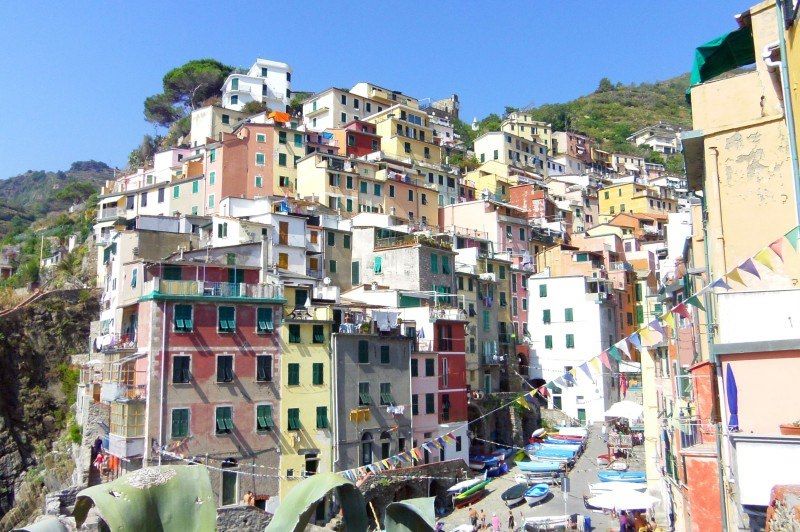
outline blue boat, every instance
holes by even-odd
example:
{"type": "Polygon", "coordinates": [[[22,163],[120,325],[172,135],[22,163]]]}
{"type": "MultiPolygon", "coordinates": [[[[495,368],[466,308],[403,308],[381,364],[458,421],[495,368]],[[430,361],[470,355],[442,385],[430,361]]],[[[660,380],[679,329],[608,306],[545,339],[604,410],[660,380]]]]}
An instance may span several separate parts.
{"type": "Polygon", "coordinates": [[[570,450],[576,453],[580,452],[582,446],[578,444],[559,444],[543,443],[538,445],[543,449],[550,449],[563,450],[565,449],[570,450]]]}
{"type": "Polygon", "coordinates": [[[549,494],[550,490],[549,486],[546,484],[536,484],[526,491],[524,496],[526,501],[530,506],[542,500],[549,494]]]}
{"type": "Polygon", "coordinates": [[[525,447],[526,452],[530,457],[549,458],[553,458],[558,457],[564,459],[573,459],[577,451],[567,448],[561,448],[561,446],[542,447],[541,444],[532,444],[525,447]]]}
{"type": "Polygon", "coordinates": [[[501,462],[499,465],[487,466],[486,470],[486,474],[488,478],[498,477],[508,472],[508,464],[505,462],[501,462]]]}
{"type": "Polygon", "coordinates": [[[584,445],[576,440],[558,439],[548,437],[543,443],[549,445],[561,445],[561,446],[565,445],[582,447],[584,445]]]}
{"type": "Polygon", "coordinates": [[[485,455],[471,455],[469,458],[469,464],[470,468],[474,470],[481,471],[489,467],[496,466],[499,462],[499,458],[495,456],[485,455]]]}
{"type": "Polygon", "coordinates": [[[563,463],[559,461],[532,461],[528,462],[519,462],[517,465],[521,471],[530,473],[551,472],[555,472],[563,470],[563,463]]]}
{"type": "Polygon", "coordinates": [[[624,471],[602,470],[598,472],[598,477],[601,482],[607,482],[618,481],[636,483],[642,483],[646,482],[646,474],[642,471],[624,471]]]}

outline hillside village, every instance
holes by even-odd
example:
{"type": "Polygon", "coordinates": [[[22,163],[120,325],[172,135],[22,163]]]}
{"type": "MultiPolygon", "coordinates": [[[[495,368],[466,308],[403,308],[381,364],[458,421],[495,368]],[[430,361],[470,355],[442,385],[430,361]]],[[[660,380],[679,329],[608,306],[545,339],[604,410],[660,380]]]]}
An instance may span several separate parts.
{"type": "MultiPolygon", "coordinates": [[[[789,377],[798,369],[790,339],[780,327],[797,293],[789,288],[798,242],[796,200],[777,203],[776,196],[792,197],[794,169],[782,164],[797,148],[785,121],[791,110],[769,57],[756,54],[736,64],[696,67],[690,91],[693,126],[656,122],[628,135],[626,142],[668,159],[682,152],[687,172],[676,174],[634,150],[608,151],[605,144],[577,130],[558,130],[523,110],[509,109],[494,132],[469,119],[474,139],[459,134],[460,104],[457,93],[432,102],[361,80],[349,88],[328,88],[293,102],[291,65],[259,57],[247,71],[233,70],[225,79],[217,101],[191,110],[189,131],[143,165],[106,181],[99,192],[92,230],[40,259],[44,278],[80,244],[89,249],[102,309],[91,325],[88,353],[73,357],[79,372],[75,420],[83,434],[76,470],[83,484],[98,484],[154,464],[201,464],[208,470],[216,505],[230,508],[243,500],[270,515],[305,478],[337,472],[364,492],[377,527],[389,502],[432,496],[438,516],[452,509],[447,489],[473,469],[489,471],[492,457],[528,452],[536,430],[601,425],[619,401],[641,405],[641,412],[608,440],[609,448],[640,449],[642,483],[662,501],[652,516],[679,529],[710,529],[722,519],[764,520],[774,480],[791,480],[794,469],[781,469],[780,455],[798,442],[778,435],[798,416],[789,377]],[[746,448],[774,454],[775,479],[760,481],[746,448]],[[766,401],[753,375],[767,372],[779,383],[766,401]],[[723,109],[712,102],[719,95],[753,104],[723,109]],[[713,77],[748,64],[756,66],[732,76],[713,77]],[[725,164],[725,187],[719,184],[718,164],[725,164]],[[265,108],[250,114],[252,101],[265,108]]],[[[775,40],[775,5],[764,3],[750,10],[736,35],[757,51],[775,40]]],[[[336,519],[341,507],[327,496],[309,519],[321,527],[336,519]]],[[[13,245],[0,254],[0,278],[14,275],[13,245]]]]}

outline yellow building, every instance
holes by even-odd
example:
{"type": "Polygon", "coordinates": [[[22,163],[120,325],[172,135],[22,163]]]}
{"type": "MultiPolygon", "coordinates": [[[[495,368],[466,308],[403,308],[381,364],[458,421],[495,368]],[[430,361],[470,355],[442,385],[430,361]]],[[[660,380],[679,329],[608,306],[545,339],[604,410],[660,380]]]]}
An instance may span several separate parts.
{"type": "Polygon", "coordinates": [[[678,202],[667,188],[652,187],[634,182],[608,186],[599,191],[599,217],[601,222],[607,222],[617,214],[622,213],[657,214],[664,214],[672,212],[677,212],[678,202]]]}
{"type": "Polygon", "coordinates": [[[540,182],[544,189],[544,184],[537,175],[515,166],[504,163],[498,160],[491,160],[483,163],[478,168],[467,173],[464,181],[473,185],[479,198],[483,192],[487,192],[492,195],[495,200],[509,202],[510,187],[523,183],[540,182]]]}
{"type": "Polygon", "coordinates": [[[442,154],[441,147],[434,143],[433,129],[430,127],[429,118],[427,114],[407,105],[398,104],[368,117],[364,120],[376,125],[376,132],[381,138],[380,143],[381,149],[387,156],[406,160],[410,159],[415,161],[439,165],[442,161],[442,154]]]}
{"type": "Polygon", "coordinates": [[[305,281],[292,279],[288,275],[284,280],[286,297],[288,302],[280,329],[281,356],[280,369],[280,446],[281,450],[280,469],[280,495],[281,499],[308,474],[332,471],[331,380],[330,338],[332,323],[332,307],[310,304],[313,287],[305,281]]]}
{"type": "Polygon", "coordinates": [[[797,136],[798,123],[800,123],[800,10],[795,9],[794,13],[790,15],[791,23],[785,32],[786,60],[788,75],[788,82],[792,111],[794,135],[795,137],[795,154],[800,153],[800,137],[797,136]]]}
{"type": "Polygon", "coordinates": [[[513,134],[529,141],[533,141],[544,145],[547,149],[548,154],[554,155],[553,150],[552,136],[553,130],[551,124],[545,122],[534,120],[531,115],[522,111],[516,111],[507,115],[506,119],[501,124],[501,131],[513,134]]]}

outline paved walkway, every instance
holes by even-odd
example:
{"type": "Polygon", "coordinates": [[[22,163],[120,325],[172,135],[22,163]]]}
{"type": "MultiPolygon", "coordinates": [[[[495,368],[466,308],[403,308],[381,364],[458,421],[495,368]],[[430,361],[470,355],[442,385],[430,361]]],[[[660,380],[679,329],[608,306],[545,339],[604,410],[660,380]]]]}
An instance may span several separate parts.
{"type": "MultiPolygon", "coordinates": [[[[551,485],[552,494],[543,502],[531,507],[523,502],[512,509],[518,529],[525,516],[554,516],[568,514],[581,514],[590,516],[593,531],[619,530],[618,522],[609,515],[586,509],[583,500],[584,494],[589,495],[589,484],[598,482],[596,459],[598,455],[606,453],[606,447],[601,437],[599,424],[591,427],[587,444],[587,448],[570,473],[570,492],[567,497],[566,508],[562,492],[559,485],[551,485]]],[[[503,532],[507,530],[509,510],[500,497],[503,492],[514,484],[514,476],[520,472],[516,465],[506,475],[494,479],[488,486],[489,494],[474,505],[479,512],[483,508],[487,517],[487,525],[491,524],[492,513],[496,512],[500,518],[503,532]]],[[[468,508],[462,508],[453,512],[441,520],[445,523],[445,530],[452,530],[460,525],[469,524],[468,508]]],[[[629,461],[631,470],[643,470],[641,455],[644,448],[637,446],[633,459],[629,461]]]]}

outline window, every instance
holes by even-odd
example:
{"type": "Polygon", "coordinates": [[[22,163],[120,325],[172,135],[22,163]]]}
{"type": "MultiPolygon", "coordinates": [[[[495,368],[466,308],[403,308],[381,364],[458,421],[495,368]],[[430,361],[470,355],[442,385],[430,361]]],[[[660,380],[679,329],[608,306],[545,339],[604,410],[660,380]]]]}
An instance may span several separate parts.
{"type": "Polygon", "coordinates": [[[351,285],[358,285],[360,282],[360,276],[359,267],[360,265],[359,261],[353,261],[351,264],[351,285]]]}
{"type": "Polygon", "coordinates": [[[369,363],[369,345],[368,341],[364,340],[359,340],[358,345],[358,364],[365,364],[369,363]]]}
{"type": "Polygon", "coordinates": [[[411,359],[411,376],[413,377],[417,377],[418,375],[418,359],[411,359]]]}
{"type": "Polygon", "coordinates": [[[347,116],[345,112],[341,113],[341,122],[346,123],[347,121],[347,116]]]}
{"type": "Polygon", "coordinates": [[[431,358],[426,358],[425,361],[425,375],[426,377],[430,377],[435,376],[435,359],[431,358]]]}
{"type": "Polygon", "coordinates": [[[334,260],[329,260],[329,265],[328,269],[329,273],[337,273],[337,262],[334,260]]]}
{"type": "Polygon", "coordinates": [[[550,309],[544,309],[543,311],[542,322],[545,324],[550,324],[551,322],[551,313],[550,309]]]}
{"type": "Polygon", "coordinates": [[[413,394],[412,397],[412,415],[418,415],[419,413],[419,398],[417,394],[413,394]]]}
{"type": "Polygon", "coordinates": [[[190,364],[191,356],[174,356],[172,359],[173,365],[172,382],[176,384],[184,384],[190,382],[190,364]]]}
{"type": "Polygon", "coordinates": [[[571,308],[566,308],[565,311],[565,321],[568,322],[572,322],[573,320],[573,309],[571,308]]]}
{"type": "Polygon", "coordinates": [[[545,349],[552,349],[553,345],[552,335],[545,335],[544,340],[545,338],[545,349]]]}
{"type": "Polygon", "coordinates": [[[367,406],[372,404],[369,387],[369,382],[359,382],[358,388],[359,398],[359,406],[367,406]]]}
{"type": "Polygon", "coordinates": [[[287,383],[291,386],[295,386],[300,384],[300,367],[299,363],[288,363],[288,378],[287,383]]]}
{"type": "Polygon", "coordinates": [[[316,409],[316,429],[328,429],[328,423],[327,406],[318,406],[316,409]]]}
{"type": "Polygon", "coordinates": [[[404,152],[408,154],[409,153],[411,153],[411,146],[409,142],[405,142],[404,145],[404,152]]]}
{"type": "Polygon", "coordinates": [[[455,444],[456,446],[456,452],[460,452],[462,449],[462,437],[457,435],[455,444]]]}
{"type": "Polygon", "coordinates": [[[482,313],[482,319],[483,331],[486,332],[490,330],[490,324],[491,326],[490,318],[490,314],[488,310],[483,310],[482,313]]]}
{"type": "Polygon", "coordinates": [[[183,438],[189,435],[189,408],[178,408],[172,410],[171,416],[172,414],[171,438],[183,438]]]}
{"type": "Polygon", "coordinates": [[[288,253],[280,252],[278,255],[278,265],[277,263],[278,268],[284,269],[288,269],[288,253]]]}
{"type": "Polygon", "coordinates": [[[189,332],[193,330],[193,307],[190,305],[175,305],[174,310],[174,332],[189,332]]]}
{"type": "Polygon", "coordinates": [[[408,190],[408,201],[413,201],[414,199],[414,195],[413,190],[408,190]]]}
{"type": "Polygon", "coordinates": [[[359,192],[365,194],[367,193],[368,183],[365,181],[361,181],[359,185],[360,185],[359,192]]]}
{"type": "Polygon", "coordinates": [[[328,231],[330,232],[327,232],[327,245],[330,246],[335,246],[335,234],[336,233],[328,231]]]}
{"type": "Polygon", "coordinates": [[[232,95],[230,98],[231,105],[238,105],[238,95],[232,95]]]}
{"type": "Polygon", "coordinates": [[[439,272],[438,259],[439,259],[438,255],[434,253],[432,253],[430,259],[431,269],[431,273],[436,274],[440,273],[439,272]]]}
{"type": "Polygon", "coordinates": [[[278,160],[279,166],[283,166],[283,167],[287,166],[287,155],[283,153],[279,153],[278,160]]]}
{"type": "Polygon", "coordinates": [[[266,141],[266,135],[262,133],[258,133],[256,136],[256,139],[258,143],[265,143],[266,141]]]}
{"type": "Polygon", "coordinates": [[[232,407],[228,406],[223,407],[217,407],[215,414],[216,421],[215,428],[215,434],[219,435],[226,434],[230,434],[233,429],[232,412],[232,407]]]}
{"type": "Polygon", "coordinates": [[[374,184],[374,195],[377,196],[381,196],[382,193],[381,186],[380,184],[374,184]]]}
{"type": "Polygon", "coordinates": [[[539,285],[539,297],[543,297],[541,298],[547,297],[547,285],[539,285]]]}
{"type": "Polygon", "coordinates": [[[499,268],[499,278],[502,279],[506,279],[506,269],[504,265],[500,265],[499,268]]]}
{"type": "Polygon", "coordinates": [[[312,363],[312,385],[322,385],[324,381],[323,376],[324,367],[323,363],[312,363]]]}
{"type": "Polygon", "coordinates": [[[431,393],[426,393],[425,396],[426,409],[425,410],[426,414],[430,414],[435,413],[435,394],[431,393]]]}
{"type": "Polygon", "coordinates": [[[273,317],[273,312],[272,308],[257,308],[256,331],[261,334],[268,333],[272,332],[274,330],[273,317]]]}
{"type": "Polygon", "coordinates": [[[345,94],[342,94],[340,97],[341,104],[343,105],[347,105],[347,98],[345,94]]]}
{"type": "Polygon", "coordinates": [[[287,142],[287,135],[285,131],[279,131],[279,144],[286,144],[287,142]]]}
{"type": "Polygon", "coordinates": [[[450,402],[449,394],[442,394],[442,408],[441,410],[442,420],[447,421],[449,420],[450,410],[451,403],[450,402]]]}
{"type": "MultiPolygon", "coordinates": [[[[146,191],[141,194],[141,206],[143,207],[147,207],[148,194],[146,191]]],[[[193,188],[197,188],[197,182],[196,180],[193,184],[193,188]]],[[[195,193],[198,190],[194,190],[195,193]]]]}
{"type": "Polygon", "coordinates": [[[260,175],[256,175],[255,178],[255,187],[258,188],[262,188],[263,184],[263,177],[260,175]]]}
{"type": "Polygon", "coordinates": [[[572,334],[566,334],[566,348],[574,348],[574,335],[572,334]]]}
{"type": "Polygon", "coordinates": [[[234,332],[236,328],[235,311],[235,307],[221,306],[218,309],[218,332],[234,332]]]}
{"type": "Polygon", "coordinates": [[[163,203],[165,199],[165,189],[163,188],[159,188],[158,191],[158,203],[163,203]]]}
{"type": "Polygon", "coordinates": [[[257,362],[256,367],[256,382],[272,382],[272,365],[273,361],[271,355],[259,355],[255,358],[257,362]]]}
{"type": "Polygon", "coordinates": [[[343,247],[346,249],[350,249],[351,235],[349,235],[345,234],[347,235],[343,235],[343,247]]]}
{"type": "Polygon", "coordinates": [[[226,238],[227,236],[227,226],[228,228],[227,222],[222,222],[224,223],[219,223],[217,226],[217,234],[218,238],[226,238]]]}
{"type": "Polygon", "coordinates": [[[389,364],[390,362],[390,346],[386,345],[384,345],[380,347],[380,363],[383,364],[389,364]]]}
{"type": "Polygon", "coordinates": [[[288,430],[301,430],[300,415],[300,408],[290,408],[287,412],[287,420],[288,430]]]}
{"type": "Polygon", "coordinates": [[[299,324],[290,324],[288,327],[289,339],[289,343],[301,343],[301,332],[299,324]]]}
{"type": "Polygon", "coordinates": [[[322,344],[325,342],[325,338],[324,325],[320,324],[313,325],[312,343],[317,344],[322,344]]]}
{"type": "Polygon", "coordinates": [[[255,164],[258,166],[264,166],[265,164],[265,154],[258,151],[255,155],[255,164]]]}
{"type": "Polygon", "coordinates": [[[222,124],[230,124],[230,115],[226,114],[222,114],[221,116],[221,120],[222,124]]]}
{"type": "Polygon", "coordinates": [[[273,429],[274,425],[272,414],[272,405],[257,405],[256,410],[256,430],[259,432],[269,431],[273,429]]]}
{"type": "Polygon", "coordinates": [[[394,400],[391,393],[391,383],[380,383],[380,405],[393,405],[395,401],[394,400]]]}
{"type": "Polygon", "coordinates": [[[430,150],[428,146],[424,147],[424,158],[430,158],[430,150]]]}
{"type": "Polygon", "coordinates": [[[233,381],[233,355],[221,355],[217,357],[217,370],[216,374],[218,383],[228,383],[233,381]]]}
{"type": "Polygon", "coordinates": [[[215,202],[215,198],[213,194],[210,194],[208,198],[208,207],[210,208],[214,208],[215,202]]]}
{"type": "Polygon", "coordinates": [[[176,185],[176,186],[173,187],[173,198],[175,199],[179,198],[180,194],[180,187],[176,185]]]}
{"type": "Polygon", "coordinates": [[[442,273],[445,274],[450,274],[451,272],[450,266],[449,263],[449,257],[445,256],[442,256],[441,267],[442,265],[442,273]]]}

